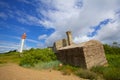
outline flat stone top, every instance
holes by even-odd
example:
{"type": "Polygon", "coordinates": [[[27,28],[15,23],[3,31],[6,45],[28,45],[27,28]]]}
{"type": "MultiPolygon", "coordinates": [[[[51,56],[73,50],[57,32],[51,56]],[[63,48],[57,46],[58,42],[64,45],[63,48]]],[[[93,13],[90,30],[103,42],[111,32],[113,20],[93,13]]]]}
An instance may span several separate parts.
{"type": "Polygon", "coordinates": [[[100,44],[102,43],[96,40],[90,40],[90,41],[79,43],[81,44],[72,44],[72,45],[60,48],[59,50],[69,49],[73,48],[82,47],[95,44],[100,44]]]}

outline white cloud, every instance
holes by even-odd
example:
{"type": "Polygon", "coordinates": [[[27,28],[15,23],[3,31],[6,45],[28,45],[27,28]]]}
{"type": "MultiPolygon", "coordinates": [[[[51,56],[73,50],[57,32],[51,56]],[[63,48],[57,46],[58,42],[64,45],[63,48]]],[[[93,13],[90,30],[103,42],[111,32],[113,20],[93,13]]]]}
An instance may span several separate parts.
{"type": "Polygon", "coordinates": [[[74,38],[74,42],[76,43],[85,42],[83,41],[88,41],[92,38],[90,38],[85,35],[86,36],[79,37],[79,36],[74,38]]]}
{"type": "MultiPolygon", "coordinates": [[[[16,10],[15,15],[18,15],[13,17],[15,18],[20,22],[24,24],[33,25],[40,25],[42,22],[40,19],[32,15],[25,13],[24,11],[16,10]]],[[[12,14],[13,14],[13,13],[12,12],[12,14]]]]}
{"type": "Polygon", "coordinates": [[[40,40],[46,39],[48,36],[45,34],[40,36],[37,38],[40,40]]]}
{"type": "Polygon", "coordinates": [[[7,52],[13,50],[18,50],[18,49],[20,45],[18,43],[12,42],[0,41],[0,53],[5,52],[7,52]]]}
{"type": "Polygon", "coordinates": [[[46,48],[47,47],[46,44],[42,43],[38,43],[40,44],[37,44],[37,48],[46,48]]]}
{"type": "MultiPolygon", "coordinates": [[[[14,40],[14,42],[12,41],[13,42],[9,41],[1,41],[0,39],[0,53],[9,52],[7,51],[15,50],[19,51],[21,43],[21,37],[13,36],[4,35],[0,35],[2,37],[14,40]]],[[[45,48],[45,46],[46,45],[42,44],[43,46],[42,46],[40,46],[41,43],[39,41],[27,38],[25,41],[24,45],[24,49],[27,50],[32,48],[32,47],[36,48],[34,47],[38,47],[38,43],[39,44],[39,48],[44,48],[42,47],[44,46],[45,48]],[[33,45],[29,45],[29,43],[31,44],[35,44],[33,45]]]]}
{"type": "MultiPolygon", "coordinates": [[[[46,22],[49,22],[49,24],[47,23],[48,27],[54,26],[55,32],[50,36],[46,39],[46,44],[51,45],[52,45],[53,42],[64,37],[65,37],[65,33],[67,30],[71,30],[73,33],[73,37],[75,42],[88,41],[86,40],[93,39],[97,39],[102,41],[106,38],[106,40],[113,41],[109,38],[116,36],[116,35],[115,34],[118,34],[119,34],[119,29],[115,30],[112,29],[114,29],[113,26],[117,26],[115,24],[111,23],[108,23],[110,24],[104,26],[101,30],[100,29],[97,36],[91,38],[87,36],[89,32],[93,31],[92,30],[91,27],[94,26],[98,25],[100,22],[105,20],[106,19],[111,19],[115,20],[116,15],[115,12],[120,6],[117,4],[118,0],[110,0],[112,1],[106,0],[83,0],[83,5],[82,7],[76,7],[76,4],[78,0],[46,0],[45,2],[45,0],[42,2],[48,5],[46,6],[51,6],[55,8],[57,10],[53,10],[49,9],[48,11],[44,11],[42,10],[43,15],[49,18],[51,20],[49,21],[45,19],[44,21],[46,22]],[[114,31],[115,35],[109,35],[109,33],[111,33],[112,34],[114,31]],[[107,33],[102,35],[103,31],[104,31],[107,33]],[[110,29],[111,31],[109,32],[108,30],[110,29]],[[107,27],[107,26],[111,26],[112,27],[107,27]],[[107,37],[108,35],[111,37],[107,37]],[[106,29],[103,29],[104,28],[106,29]]],[[[119,24],[117,23],[116,23],[117,25],[119,24]]],[[[44,25],[46,26],[45,23],[44,25]]],[[[119,27],[115,27],[117,28],[119,27]]],[[[119,39],[118,37],[117,39],[119,39]]]]}
{"type": "Polygon", "coordinates": [[[4,29],[2,30],[6,29],[10,29],[9,30],[16,33],[17,34],[23,34],[25,31],[26,33],[29,32],[29,29],[26,28],[21,26],[9,24],[5,22],[1,21],[0,24],[1,30],[4,29]]]}
{"type": "Polygon", "coordinates": [[[27,37],[26,41],[34,43],[39,43],[39,41],[31,39],[28,39],[27,37]]]}
{"type": "MultiPolygon", "coordinates": [[[[71,30],[73,33],[74,42],[81,42],[86,41],[90,39],[96,39],[100,40],[104,42],[110,42],[114,40],[116,40],[120,42],[119,38],[120,36],[119,36],[115,34],[119,34],[120,30],[119,29],[120,17],[119,19],[117,15],[116,17],[115,11],[116,11],[119,9],[120,5],[119,6],[120,1],[118,0],[38,0],[32,1],[33,5],[30,1],[26,0],[22,0],[24,3],[32,5],[35,7],[36,7],[36,10],[38,17],[28,14],[23,11],[19,11],[17,10],[14,14],[14,11],[9,12],[9,14],[13,17],[17,18],[17,20],[23,23],[31,25],[43,25],[47,28],[54,28],[55,30],[56,31],[49,36],[49,37],[45,35],[39,36],[39,39],[46,39],[45,44],[45,45],[49,45],[48,46],[53,44],[53,42],[59,39],[65,38],[66,36],[65,32],[69,30],[71,30]],[[92,26],[96,26],[97,25],[102,21],[106,20],[107,19],[111,19],[117,21],[114,23],[110,23],[106,25],[105,25],[99,30],[98,31],[97,35],[93,37],[88,37],[87,35],[94,29],[91,29],[92,26]],[[40,18],[39,14],[41,14],[45,17],[41,19],[40,18]],[[48,10],[44,9],[43,5],[44,6],[49,9],[48,10]],[[41,3],[42,1],[42,5],[40,5],[41,3]],[[35,3],[37,4],[34,5],[34,2],[35,3]],[[17,16],[14,16],[15,15],[17,16]]],[[[32,42],[39,43],[35,41],[34,41],[32,42]]]]}
{"type": "Polygon", "coordinates": [[[96,39],[103,41],[105,43],[111,43],[115,41],[116,42],[120,42],[120,34],[119,36],[120,30],[120,23],[118,22],[113,22],[115,23],[110,23],[108,24],[99,31],[98,30],[98,34],[95,36],[93,37],[96,39]]]}

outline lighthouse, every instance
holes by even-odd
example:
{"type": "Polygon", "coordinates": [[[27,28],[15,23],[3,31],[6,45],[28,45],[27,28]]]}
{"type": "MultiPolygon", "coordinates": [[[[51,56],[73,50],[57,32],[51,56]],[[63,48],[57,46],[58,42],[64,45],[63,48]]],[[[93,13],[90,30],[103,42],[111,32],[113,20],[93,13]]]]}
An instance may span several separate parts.
{"type": "Polygon", "coordinates": [[[26,33],[24,33],[21,38],[22,40],[21,41],[20,52],[21,53],[22,53],[24,46],[24,42],[26,38],[26,33]]]}

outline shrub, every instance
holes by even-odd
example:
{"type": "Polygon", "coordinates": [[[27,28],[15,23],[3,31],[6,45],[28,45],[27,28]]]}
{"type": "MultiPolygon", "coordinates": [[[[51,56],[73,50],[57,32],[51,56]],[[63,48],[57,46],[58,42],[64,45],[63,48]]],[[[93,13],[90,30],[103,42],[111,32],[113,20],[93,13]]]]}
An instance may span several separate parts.
{"type": "Polygon", "coordinates": [[[97,74],[89,70],[81,69],[80,69],[74,73],[77,73],[75,74],[82,78],[93,80],[93,79],[97,79],[97,74]]]}
{"type": "Polygon", "coordinates": [[[104,49],[106,54],[120,54],[120,47],[116,47],[105,44],[104,45],[104,49]]]}
{"type": "Polygon", "coordinates": [[[67,65],[61,65],[63,66],[59,66],[55,68],[55,69],[63,72],[61,73],[64,75],[70,75],[76,71],[77,71],[78,68],[73,66],[67,65]]]}
{"type": "Polygon", "coordinates": [[[112,66],[118,68],[120,67],[119,63],[120,65],[120,55],[116,54],[106,54],[109,66],[112,66]]]}
{"type": "Polygon", "coordinates": [[[119,69],[112,67],[108,67],[110,68],[106,68],[103,72],[103,77],[107,80],[120,80],[120,69],[118,68],[119,69]]]}
{"type": "Polygon", "coordinates": [[[23,54],[23,56],[20,62],[20,65],[22,66],[26,65],[25,66],[27,65],[28,66],[33,66],[38,63],[43,62],[47,62],[51,61],[56,60],[56,56],[55,55],[52,51],[52,50],[45,48],[47,49],[32,49],[28,51],[25,51],[23,54]]]}
{"type": "Polygon", "coordinates": [[[92,72],[103,74],[103,72],[105,68],[106,67],[100,66],[96,66],[92,68],[91,71],[94,71],[92,72]]]}

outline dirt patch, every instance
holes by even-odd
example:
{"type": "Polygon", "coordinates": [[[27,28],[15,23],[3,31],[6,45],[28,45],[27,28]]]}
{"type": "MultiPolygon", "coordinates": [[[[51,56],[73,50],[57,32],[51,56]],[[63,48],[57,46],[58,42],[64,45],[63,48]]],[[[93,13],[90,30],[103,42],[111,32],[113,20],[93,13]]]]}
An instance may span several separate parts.
{"type": "Polygon", "coordinates": [[[24,68],[19,66],[15,64],[6,64],[8,65],[1,66],[0,69],[0,80],[84,80],[86,79],[82,79],[74,75],[69,75],[71,76],[67,75],[62,75],[62,73],[58,71],[52,70],[53,71],[47,70],[39,70],[41,71],[30,69],[24,68]]]}

